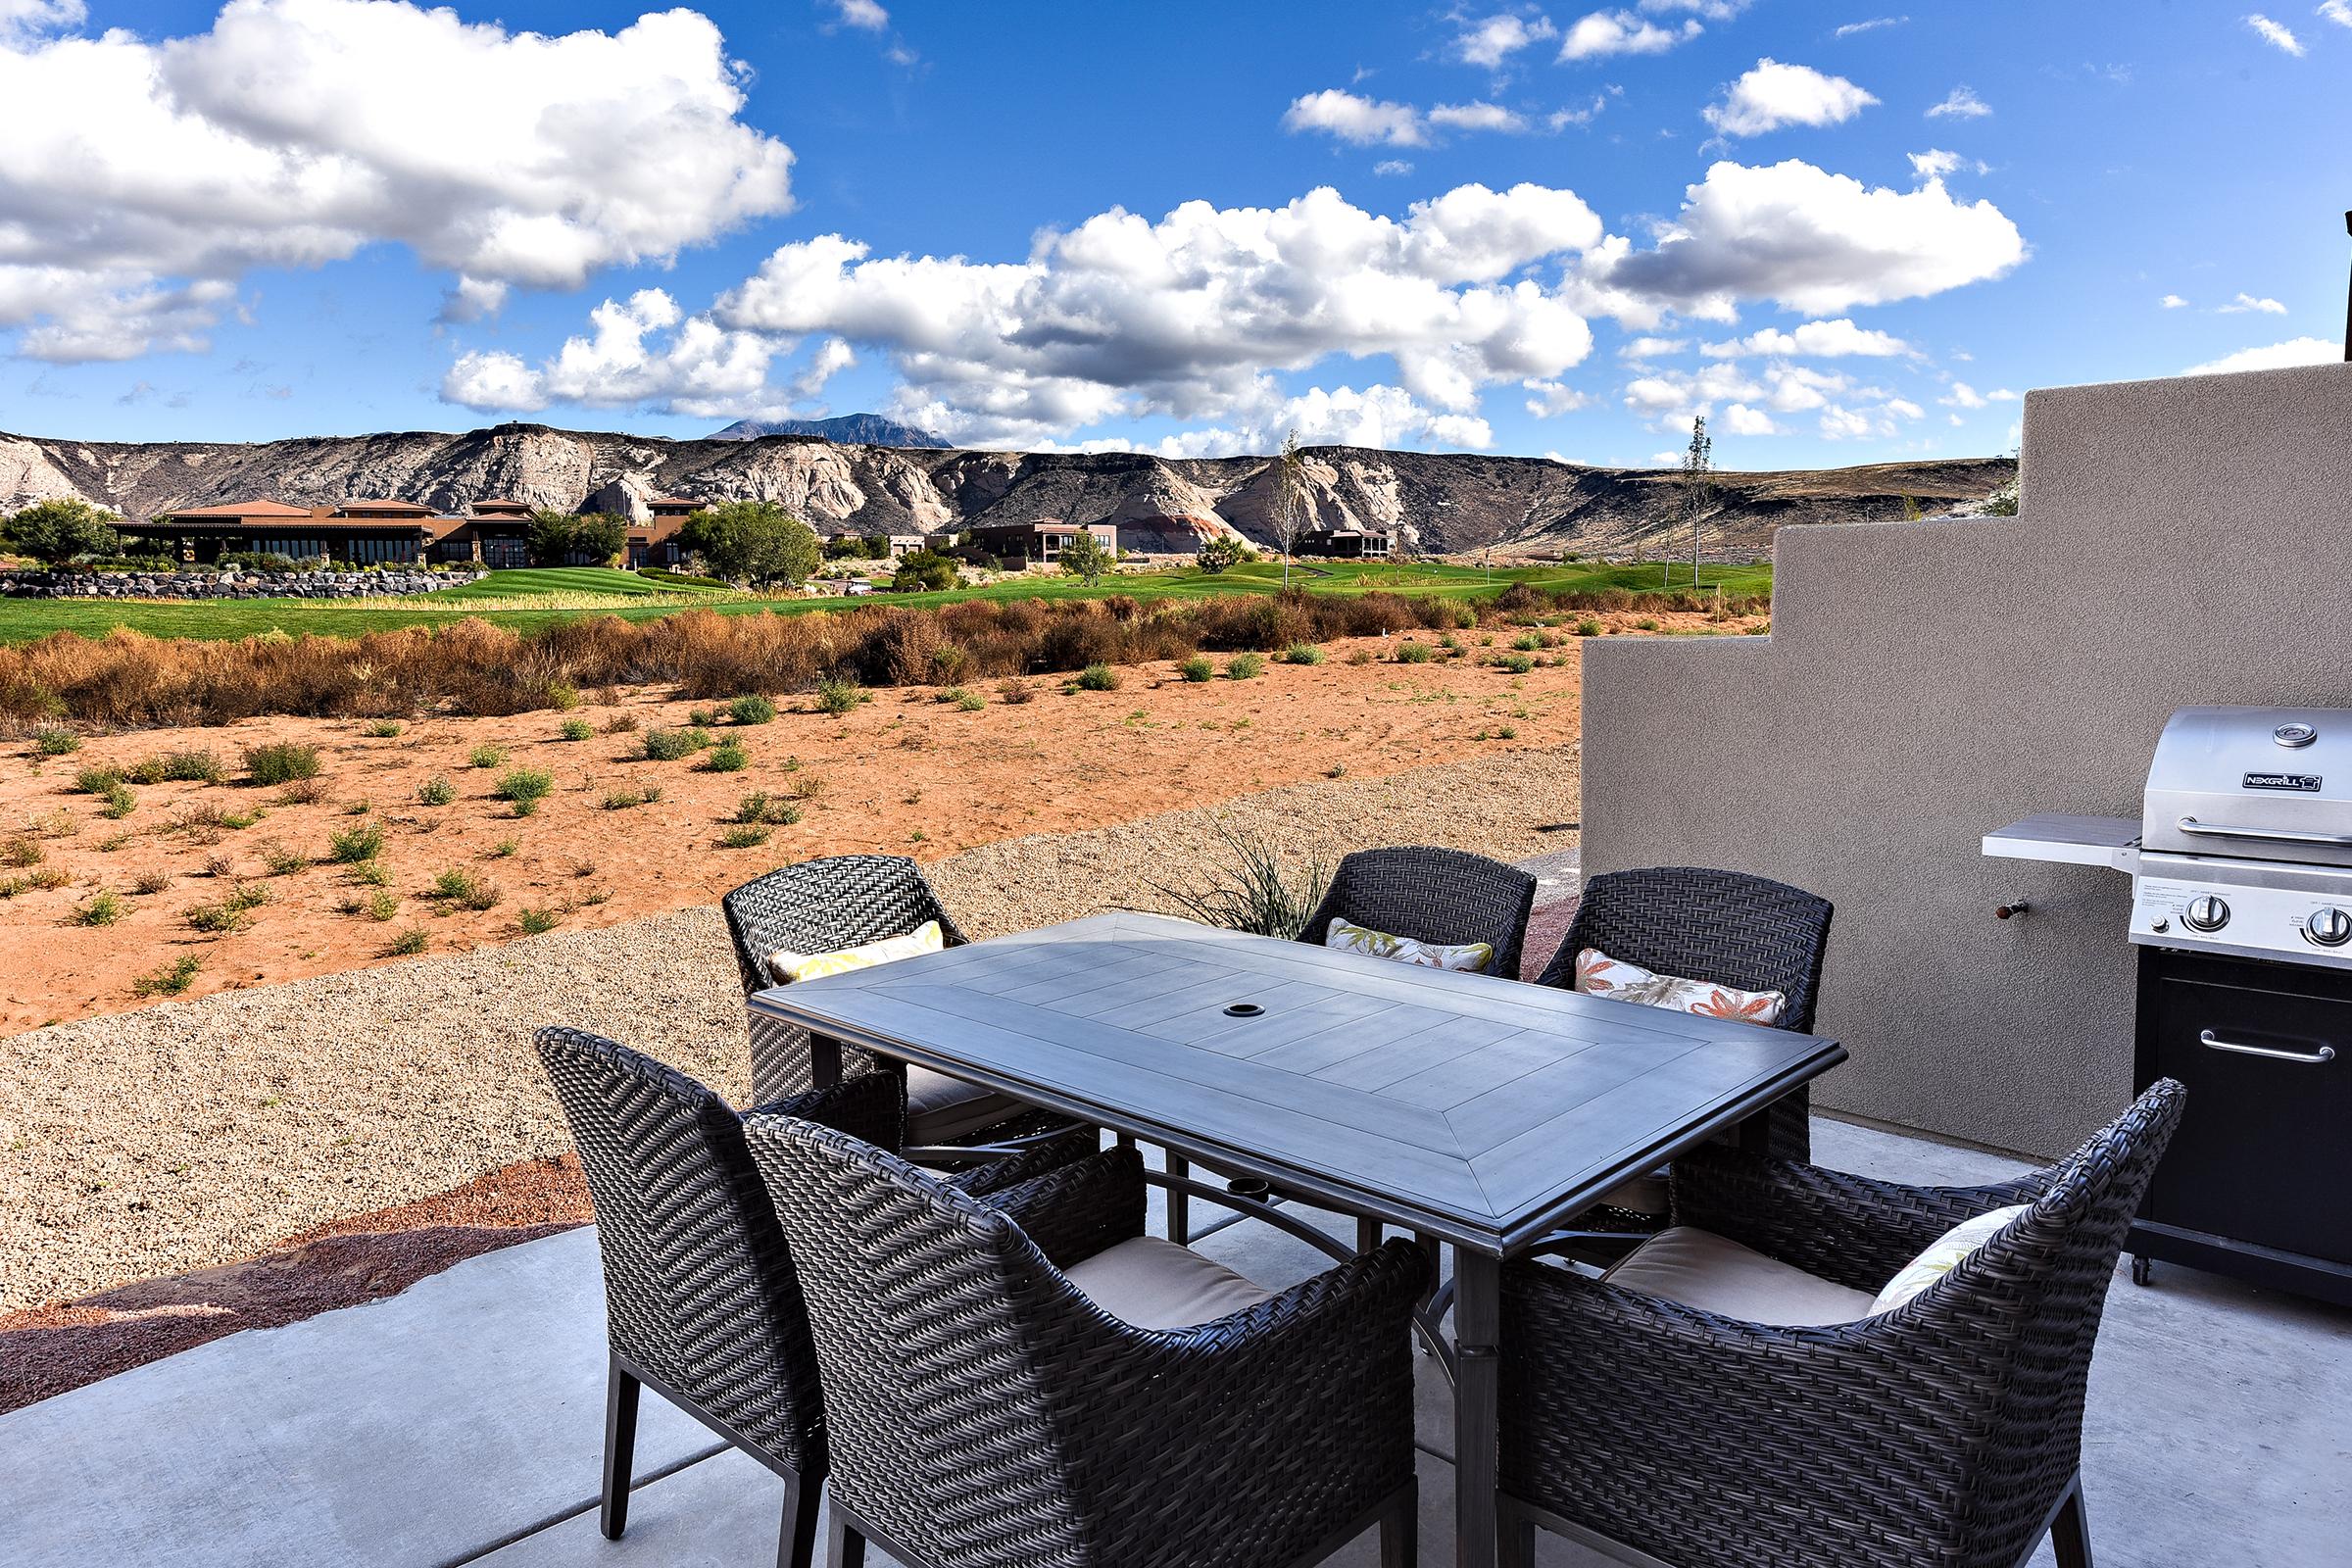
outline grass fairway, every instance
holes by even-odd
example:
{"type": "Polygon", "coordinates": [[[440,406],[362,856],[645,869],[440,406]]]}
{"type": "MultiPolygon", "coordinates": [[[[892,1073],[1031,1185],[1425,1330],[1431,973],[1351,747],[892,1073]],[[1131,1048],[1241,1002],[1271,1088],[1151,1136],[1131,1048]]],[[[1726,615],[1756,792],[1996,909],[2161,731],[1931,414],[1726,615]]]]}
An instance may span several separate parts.
{"type": "MultiPolygon", "coordinates": [[[[522,631],[584,614],[611,613],[637,620],[703,607],[724,613],[796,612],[887,604],[916,608],[971,599],[1070,599],[1125,595],[1142,600],[1278,593],[1284,577],[1280,564],[1256,563],[1211,576],[1190,567],[1107,577],[1091,587],[1074,577],[1036,574],[981,587],[916,594],[777,599],[650,580],[629,572],[591,567],[494,570],[478,582],[426,595],[368,600],[279,600],[151,602],[0,599],[0,643],[24,643],[60,630],[97,638],[120,626],[161,637],[230,639],[271,632],[348,636],[407,626],[446,624],[470,615],[522,631]]],[[[1551,590],[1658,590],[1664,570],[1660,565],[1571,564],[1495,569],[1432,563],[1343,563],[1293,566],[1292,585],[1316,593],[1348,594],[1382,591],[1451,598],[1486,598],[1521,581],[1551,590]]],[[[1701,590],[1736,597],[1770,593],[1771,567],[1759,564],[1707,568],[1701,590]]],[[[1689,566],[1675,570],[1675,589],[1689,592],[1689,566]]]]}

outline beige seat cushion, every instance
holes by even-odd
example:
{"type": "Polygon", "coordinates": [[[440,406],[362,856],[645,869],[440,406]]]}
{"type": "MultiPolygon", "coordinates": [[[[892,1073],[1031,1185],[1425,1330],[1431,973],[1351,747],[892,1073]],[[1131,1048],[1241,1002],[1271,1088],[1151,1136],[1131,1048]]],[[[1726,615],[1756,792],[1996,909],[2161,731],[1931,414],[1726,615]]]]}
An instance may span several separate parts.
{"type": "Polygon", "coordinates": [[[1024,1111],[1023,1103],[981,1086],[962,1081],[914,1063],[907,1067],[906,1140],[913,1145],[939,1145],[953,1143],[1014,1117],[1024,1111]]]}
{"type": "Polygon", "coordinates": [[[1835,1284],[1710,1232],[1679,1225],[1657,1233],[1606,1273],[1607,1283],[1738,1320],[1783,1326],[1838,1324],[1859,1320],[1872,1312],[1872,1296],[1835,1284]]]}
{"type": "Polygon", "coordinates": [[[1209,1322],[1272,1298],[1274,1294],[1215,1260],[1166,1240],[1147,1236],[1120,1243],[1066,1269],[1066,1277],[1107,1313],[1140,1328],[1174,1329],[1209,1322]]]}

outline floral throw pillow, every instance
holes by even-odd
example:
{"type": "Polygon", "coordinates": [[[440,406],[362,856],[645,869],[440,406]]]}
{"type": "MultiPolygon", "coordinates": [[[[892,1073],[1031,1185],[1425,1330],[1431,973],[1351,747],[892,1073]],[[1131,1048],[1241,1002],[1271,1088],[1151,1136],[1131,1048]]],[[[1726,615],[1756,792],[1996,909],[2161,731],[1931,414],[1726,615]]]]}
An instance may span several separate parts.
{"type": "Polygon", "coordinates": [[[1777,1022],[1788,1000],[1782,991],[1754,992],[1655,972],[1610,956],[1598,949],[1587,948],[1578,953],[1575,967],[1575,991],[1689,1013],[1714,1016],[1769,1026],[1777,1022]]]}
{"type": "Polygon", "coordinates": [[[2011,1221],[2028,1211],[2030,1206],[2022,1204],[1994,1209],[1971,1218],[1947,1231],[1894,1276],[1878,1294],[1868,1315],[1876,1315],[1898,1307],[1936,1283],[2011,1221]]]}
{"type": "Polygon", "coordinates": [[[1466,972],[1484,972],[1494,958],[1492,944],[1439,945],[1378,931],[1335,917],[1328,928],[1325,945],[1332,949],[1391,959],[1410,964],[1466,972]]]}
{"type": "Polygon", "coordinates": [[[903,936],[889,938],[831,953],[808,955],[782,949],[768,956],[770,973],[781,983],[796,982],[859,969],[896,959],[943,951],[944,939],[940,923],[931,921],[903,936]]]}

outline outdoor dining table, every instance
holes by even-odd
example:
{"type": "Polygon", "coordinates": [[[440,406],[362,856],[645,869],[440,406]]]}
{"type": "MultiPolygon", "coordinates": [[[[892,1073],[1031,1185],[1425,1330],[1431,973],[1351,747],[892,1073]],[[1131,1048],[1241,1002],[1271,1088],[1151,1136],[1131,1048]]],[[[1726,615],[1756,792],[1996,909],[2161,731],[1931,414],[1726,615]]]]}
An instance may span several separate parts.
{"type": "Polygon", "coordinates": [[[838,1077],[842,1042],[918,1063],[1356,1217],[1366,1242],[1391,1223],[1455,1247],[1452,1298],[1458,1562],[1468,1568],[1494,1564],[1499,1269],[1618,1185],[1729,1129],[1846,1057],[1829,1039],[1211,928],[1169,917],[1120,911],[756,993],[751,1009],[813,1031],[819,1084],[838,1077]]]}

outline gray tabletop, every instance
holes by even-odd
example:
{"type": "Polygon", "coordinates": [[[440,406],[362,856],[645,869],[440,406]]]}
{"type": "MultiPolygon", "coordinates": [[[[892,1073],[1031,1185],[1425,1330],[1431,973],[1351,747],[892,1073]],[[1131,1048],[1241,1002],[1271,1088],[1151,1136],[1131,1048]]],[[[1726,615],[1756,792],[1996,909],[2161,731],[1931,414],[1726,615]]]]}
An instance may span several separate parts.
{"type": "Polygon", "coordinates": [[[1845,1058],[1842,1048],[1826,1039],[1224,931],[1156,915],[1117,912],[757,993],[752,1007],[1155,1143],[1494,1254],[1510,1251],[1621,1182],[1708,1138],[1845,1058]]]}

